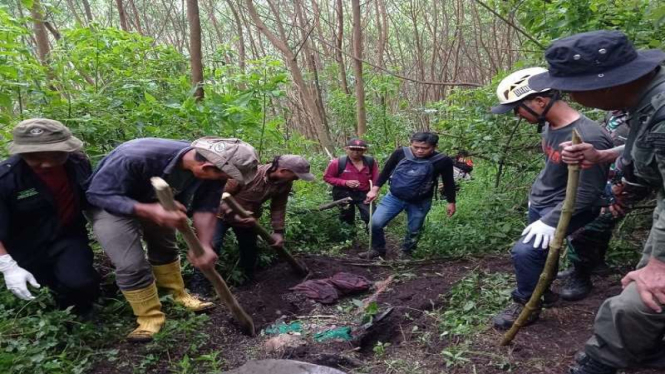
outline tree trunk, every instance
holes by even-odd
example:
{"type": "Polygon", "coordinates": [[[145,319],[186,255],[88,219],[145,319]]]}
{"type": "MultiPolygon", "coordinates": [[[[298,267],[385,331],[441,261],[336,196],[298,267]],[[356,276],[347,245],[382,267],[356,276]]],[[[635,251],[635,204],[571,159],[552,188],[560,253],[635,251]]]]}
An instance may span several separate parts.
{"type": "MultiPolygon", "coordinates": [[[[247,34],[249,42],[249,44],[253,59],[260,59],[259,50],[253,34],[252,29],[249,22],[245,16],[245,12],[241,12],[239,15],[244,25],[246,30],[248,31],[247,34]]],[[[258,35],[260,35],[260,32],[258,32],[258,35]]]]}
{"type": "Polygon", "coordinates": [[[343,21],[344,17],[343,12],[343,0],[337,0],[336,3],[337,22],[336,45],[336,56],[338,64],[339,72],[340,77],[339,78],[344,92],[348,95],[350,95],[350,91],[348,86],[346,73],[346,69],[342,52],[343,44],[343,39],[344,25],[343,21]]]}
{"type": "Polygon", "coordinates": [[[361,26],[360,4],[359,0],[352,0],[353,26],[353,42],[354,62],[355,88],[357,103],[357,136],[362,137],[366,131],[366,120],[365,97],[363,77],[362,54],[362,35],[361,26]]]}
{"type": "Polygon", "coordinates": [[[241,20],[235,7],[231,0],[225,0],[231,11],[234,19],[238,36],[238,44],[239,62],[239,66],[242,72],[245,72],[246,66],[246,56],[244,36],[241,20]]]}
{"type": "Polygon", "coordinates": [[[84,8],[87,21],[89,23],[93,22],[93,18],[91,8],[88,0],[82,0],[83,6],[84,8]]]}
{"type": "Polygon", "coordinates": [[[384,67],[384,56],[388,33],[388,26],[386,20],[385,9],[385,5],[382,0],[376,0],[375,4],[376,6],[376,19],[377,31],[379,38],[377,49],[377,63],[380,67],[384,67]]]}
{"type": "Polygon", "coordinates": [[[76,21],[79,25],[83,25],[83,23],[76,10],[75,3],[74,5],[73,0],[67,0],[66,2],[70,12],[72,13],[76,21]]]}
{"type": "Polygon", "coordinates": [[[116,3],[119,15],[121,29],[127,32],[129,31],[126,15],[122,0],[116,0],[116,3]]]}
{"type": "MultiPolygon", "coordinates": [[[[316,28],[319,39],[324,39],[324,35],[321,24],[321,20],[323,16],[316,0],[311,0],[312,9],[314,26],[316,28]]],[[[319,46],[323,51],[326,56],[331,56],[331,51],[328,45],[323,44],[319,46]]],[[[318,57],[316,62],[318,66],[323,66],[321,59],[318,57]]]]}
{"type": "Polygon", "coordinates": [[[316,91],[315,102],[319,111],[319,115],[321,118],[325,127],[329,130],[325,109],[323,103],[323,97],[321,88],[318,77],[318,71],[315,59],[310,47],[310,35],[313,30],[306,20],[304,14],[301,0],[294,1],[297,19],[298,19],[300,27],[302,43],[302,47],[301,51],[304,55],[305,60],[309,71],[314,77],[314,90],[316,91]]]}
{"type": "Polygon", "coordinates": [[[280,39],[272,32],[268,29],[259,16],[254,5],[252,0],[245,0],[248,12],[259,31],[267,37],[274,47],[280,50],[284,57],[293,79],[300,92],[300,97],[305,107],[311,122],[316,131],[317,135],[322,147],[326,149],[330,152],[334,150],[329,134],[323,124],[323,120],[320,118],[318,109],[313,99],[315,93],[310,91],[303,77],[297,61],[297,57],[284,40],[280,39]]]}
{"type": "Polygon", "coordinates": [[[196,87],[194,92],[194,96],[197,101],[203,99],[204,93],[202,85],[203,83],[203,68],[202,61],[201,38],[201,27],[199,13],[198,0],[187,0],[187,18],[189,25],[190,56],[191,72],[192,73],[191,78],[192,85],[196,87]]]}
{"type": "Polygon", "coordinates": [[[47,30],[44,24],[44,15],[40,0],[34,0],[31,10],[31,15],[33,19],[34,32],[38,57],[43,66],[48,66],[50,49],[47,30]]]}
{"type": "Polygon", "coordinates": [[[140,17],[139,13],[135,4],[134,0],[129,0],[130,6],[134,15],[134,21],[136,29],[141,35],[145,35],[141,26],[140,17]]]}

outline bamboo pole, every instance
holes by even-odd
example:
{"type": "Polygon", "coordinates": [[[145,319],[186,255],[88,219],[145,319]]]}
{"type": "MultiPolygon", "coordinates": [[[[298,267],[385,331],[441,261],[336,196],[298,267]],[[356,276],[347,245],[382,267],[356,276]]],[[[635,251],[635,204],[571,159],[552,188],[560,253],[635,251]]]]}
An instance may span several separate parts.
{"type": "MultiPolygon", "coordinates": [[[[201,269],[202,273],[213,285],[219,297],[227,306],[248,335],[255,336],[255,327],[252,319],[239,304],[236,299],[219,273],[214,269],[201,269]]],[[[167,210],[175,210],[177,209],[171,188],[166,181],[159,177],[152,177],[151,182],[161,205],[167,210]]],[[[203,255],[204,249],[190,226],[186,225],[180,231],[189,248],[194,252],[195,256],[203,255]]]]}
{"type": "MultiPolygon", "coordinates": [[[[272,247],[278,254],[282,258],[290,265],[295,272],[303,277],[309,275],[309,271],[306,266],[297,261],[284,247],[272,247]]],[[[224,192],[221,199],[238,215],[243,218],[247,218],[251,217],[251,214],[238,204],[231,194],[224,192]]],[[[274,240],[267,230],[257,222],[256,222],[253,228],[256,234],[260,236],[265,241],[270,244],[274,243],[274,240]]]]}
{"type": "MultiPolygon", "coordinates": [[[[369,240],[369,246],[368,251],[372,251],[372,227],[371,229],[373,215],[372,208],[373,201],[372,200],[369,204],[369,212],[368,231],[369,237],[368,242],[369,240]]],[[[370,190],[373,189],[373,183],[371,179],[369,182],[370,186],[370,190]]]]}
{"type": "MultiPolygon", "coordinates": [[[[555,233],[554,238],[550,244],[549,251],[544,268],[539,278],[537,285],[528,302],[520,314],[515,322],[505,334],[500,344],[502,346],[508,345],[515,337],[523,325],[528,319],[531,314],[539,308],[541,297],[554,279],[560,252],[565,238],[567,229],[574,210],[579,180],[580,168],[578,164],[573,165],[568,165],[568,176],[566,190],[566,195],[563,203],[562,212],[555,233]]],[[[580,144],[582,140],[578,132],[573,129],[572,144],[580,144]]]]}

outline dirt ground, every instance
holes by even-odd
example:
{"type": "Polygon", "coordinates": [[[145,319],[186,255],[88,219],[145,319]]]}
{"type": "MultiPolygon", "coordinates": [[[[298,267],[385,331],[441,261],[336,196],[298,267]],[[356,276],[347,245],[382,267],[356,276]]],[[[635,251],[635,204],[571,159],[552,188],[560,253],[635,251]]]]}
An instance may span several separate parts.
{"type": "MultiPolygon", "coordinates": [[[[604,299],[620,292],[619,274],[594,279],[595,288],[591,296],[585,300],[574,303],[559,302],[557,306],[543,311],[539,322],[522,330],[510,347],[497,346],[502,334],[491,328],[491,321],[487,320],[487,329],[467,339],[465,357],[449,367],[441,353],[451,342],[442,338],[428,311],[446,308],[446,295],[455,283],[473,271],[512,273],[510,257],[493,255],[469,260],[390,262],[374,263],[357,260],[352,252],[347,257],[300,256],[312,272],[311,279],[328,277],[340,271],[355,273],[376,282],[384,280],[395,273],[399,275],[377,299],[381,312],[393,307],[391,313],[368,329],[354,330],[354,339],[349,342],[315,343],[309,336],[292,336],[287,346],[265,344],[270,337],[262,333],[253,338],[243,335],[226,308],[220,306],[210,313],[206,328],[205,350],[218,352],[223,359],[222,370],[232,369],[251,359],[288,358],[334,367],[350,373],[439,373],[460,374],[531,373],[564,374],[572,363],[574,354],[581,349],[591,333],[594,314],[604,299]],[[375,347],[379,341],[385,346],[378,355],[375,347]],[[428,335],[427,340],[417,338],[428,335]]],[[[278,263],[259,272],[253,281],[233,290],[240,303],[253,318],[258,332],[280,319],[286,322],[297,320],[312,332],[323,329],[347,325],[358,326],[360,317],[351,299],[361,300],[371,295],[372,291],[349,297],[332,306],[323,306],[288,290],[303,280],[292,273],[286,263],[278,263]]],[[[133,361],[146,354],[142,346],[118,343],[118,357],[123,361],[133,361]]],[[[129,372],[113,363],[99,362],[93,372],[106,374],[129,372]]],[[[158,365],[150,373],[172,373],[167,365],[158,365]]],[[[177,360],[184,354],[176,350],[168,353],[170,359],[177,360]]],[[[642,370],[628,373],[651,374],[658,371],[642,370]]]]}

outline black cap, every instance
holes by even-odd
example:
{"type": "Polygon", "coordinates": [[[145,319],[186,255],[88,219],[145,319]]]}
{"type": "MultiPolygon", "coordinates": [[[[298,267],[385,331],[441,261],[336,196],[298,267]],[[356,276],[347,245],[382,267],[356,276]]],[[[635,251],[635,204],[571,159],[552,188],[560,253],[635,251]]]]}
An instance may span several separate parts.
{"type": "Polygon", "coordinates": [[[368,147],[368,145],[364,140],[356,138],[350,139],[347,143],[346,147],[351,148],[360,149],[364,149],[365,151],[368,147]]]}
{"type": "Polygon", "coordinates": [[[625,34],[619,31],[609,30],[601,30],[577,34],[555,41],[546,51],[545,56],[549,64],[548,72],[534,76],[529,79],[529,85],[535,90],[550,88],[565,91],[588,91],[617,86],[634,81],[652,71],[665,60],[665,52],[658,50],[636,50],[625,34]]]}

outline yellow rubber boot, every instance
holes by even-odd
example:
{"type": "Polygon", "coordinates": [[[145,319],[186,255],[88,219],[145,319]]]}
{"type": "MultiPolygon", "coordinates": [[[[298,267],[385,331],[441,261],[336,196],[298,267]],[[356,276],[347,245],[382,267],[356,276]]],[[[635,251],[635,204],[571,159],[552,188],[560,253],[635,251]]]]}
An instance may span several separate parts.
{"type": "Polygon", "coordinates": [[[202,301],[191,295],[185,290],[184,282],[182,276],[180,262],[178,260],[172,263],[164,265],[153,265],[153,273],[155,277],[157,287],[167,290],[173,297],[175,302],[194,312],[199,312],[211,309],[215,307],[214,303],[202,301]]]}
{"type": "Polygon", "coordinates": [[[148,342],[153,339],[153,335],[159,332],[165,321],[165,316],[161,309],[161,303],[159,299],[155,282],[149,286],[142,289],[127,291],[122,291],[125,297],[130,304],[137,319],[138,327],[127,336],[127,340],[133,342],[148,342]]]}

